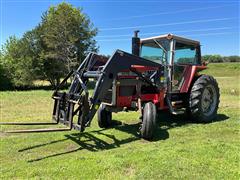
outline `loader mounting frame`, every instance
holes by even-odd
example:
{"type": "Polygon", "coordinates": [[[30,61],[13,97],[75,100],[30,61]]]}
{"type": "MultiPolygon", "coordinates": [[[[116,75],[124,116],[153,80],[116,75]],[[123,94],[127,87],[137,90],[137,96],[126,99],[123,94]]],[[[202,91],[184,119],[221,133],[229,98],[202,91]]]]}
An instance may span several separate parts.
{"type": "MultiPolygon", "coordinates": [[[[59,131],[75,129],[83,132],[86,127],[90,126],[92,120],[105,96],[108,89],[112,86],[113,82],[117,77],[119,72],[126,70],[135,73],[139,78],[139,80],[149,84],[153,86],[157,87],[151,80],[143,75],[135,69],[133,67],[137,65],[141,66],[150,67],[155,67],[156,69],[160,69],[162,65],[128,53],[120,50],[116,50],[114,54],[109,58],[104,66],[98,66],[100,61],[102,61],[102,57],[94,53],[90,53],[81,64],[76,71],[72,71],[66,76],[53,93],[52,97],[54,101],[54,105],[52,115],[53,124],[57,124],[61,123],[69,127],[68,128],[44,129],[23,130],[7,131],[13,133],[41,132],[59,131]],[[96,84],[92,95],[91,97],[88,90],[88,86],[91,79],[96,79],[96,84]],[[71,84],[68,90],[68,92],[60,90],[65,83],[72,77],[73,77],[71,84]],[[74,123],[74,117],[78,115],[77,122],[74,123]]],[[[37,125],[37,123],[17,123],[19,125],[33,124],[37,125]]],[[[17,124],[13,122],[14,123],[8,123],[8,125],[12,125],[17,124]]],[[[43,125],[41,122],[39,125],[43,125]]]]}
{"type": "Polygon", "coordinates": [[[84,131],[85,127],[90,126],[92,120],[105,96],[108,89],[111,88],[113,82],[116,78],[119,72],[125,70],[129,70],[133,72],[138,76],[140,80],[144,81],[154,86],[155,86],[150,80],[132,68],[135,65],[154,67],[160,68],[162,66],[160,64],[152,62],[143,58],[121,51],[117,50],[107,62],[103,68],[100,67],[98,70],[94,70],[94,65],[99,57],[100,56],[94,53],[90,53],[79,67],[76,72],[70,72],[53,94],[52,98],[56,101],[54,103],[53,116],[53,120],[59,123],[59,122],[69,126],[69,127],[77,130],[84,131]],[[68,93],[64,92],[59,92],[58,88],[59,89],[73,74],[74,76],[72,83],[69,89],[68,93]],[[93,95],[89,97],[88,87],[89,79],[93,78],[97,78],[95,89],[94,87],[93,95]],[[73,123],[73,116],[78,115],[77,123],[73,123]]]}

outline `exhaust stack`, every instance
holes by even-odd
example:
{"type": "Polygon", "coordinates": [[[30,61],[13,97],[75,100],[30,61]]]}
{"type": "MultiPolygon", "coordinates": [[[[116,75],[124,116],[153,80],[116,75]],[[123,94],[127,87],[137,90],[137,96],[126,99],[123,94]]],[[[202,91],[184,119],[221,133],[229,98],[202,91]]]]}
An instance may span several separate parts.
{"type": "Polygon", "coordinates": [[[137,31],[134,31],[134,37],[132,37],[132,54],[138,56],[140,55],[140,38],[138,36],[139,30],[135,30],[137,31]]]}

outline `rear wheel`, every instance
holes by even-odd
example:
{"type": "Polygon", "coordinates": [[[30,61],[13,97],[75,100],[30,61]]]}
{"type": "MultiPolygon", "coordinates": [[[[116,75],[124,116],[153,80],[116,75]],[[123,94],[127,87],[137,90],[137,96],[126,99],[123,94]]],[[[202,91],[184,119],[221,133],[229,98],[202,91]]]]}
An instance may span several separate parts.
{"type": "Polygon", "coordinates": [[[111,112],[106,110],[106,106],[102,104],[99,109],[98,112],[98,123],[99,127],[103,128],[107,128],[111,126],[112,118],[112,114],[111,112]]]}
{"type": "Polygon", "coordinates": [[[156,124],[156,106],[151,102],[149,102],[145,104],[143,111],[143,116],[141,130],[140,130],[142,138],[146,139],[147,140],[151,140],[153,137],[154,131],[156,124]]]}
{"type": "Polygon", "coordinates": [[[216,116],[218,108],[220,95],[219,92],[219,88],[216,80],[211,76],[206,75],[202,75],[195,81],[191,89],[189,101],[189,107],[188,112],[189,112],[192,119],[199,122],[211,122],[216,116]]]}

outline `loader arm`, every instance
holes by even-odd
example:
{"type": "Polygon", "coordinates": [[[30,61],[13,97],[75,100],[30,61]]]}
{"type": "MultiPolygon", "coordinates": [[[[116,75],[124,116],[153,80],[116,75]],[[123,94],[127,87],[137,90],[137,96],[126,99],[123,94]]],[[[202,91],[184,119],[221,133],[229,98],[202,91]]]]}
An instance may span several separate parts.
{"type": "MultiPolygon", "coordinates": [[[[69,77],[74,74],[74,77],[68,92],[59,92],[60,87],[59,86],[53,94],[53,99],[55,100],[53,114],[53,118],[55,121],[63,123],[70,126],[70,128],[79,129],[77,130],[83,131],[87,125],[89,126],[99,106],[103,100],[109,88],[111,88],[113,82],[117,77],[118,73],[124,70],[131,70],[134,65],[137,65],[160,68],[162,66],[159,64],[134,55],[124,52],[118,49],[109,59],[103,67],[99,66],[97,70],[95,65],[98,61],[99,55],[92,53],[90,53],[79,67],[76,72],[72,72],[64,79],[65,83],[69,77]],[[97,79],[93,94],[91,97],[89,97],[88,88],[89,79],[96,78],[97,79]],[[73,123],[73,117],[78,113],[78,120],[76,124],[73,123]],[[74,106],[78,106],[77,108],[74,106]]],[[[141,77],[141,73],[134,72],[138,75],[149,83],[152,82],[144,77],[141,77]]]]}

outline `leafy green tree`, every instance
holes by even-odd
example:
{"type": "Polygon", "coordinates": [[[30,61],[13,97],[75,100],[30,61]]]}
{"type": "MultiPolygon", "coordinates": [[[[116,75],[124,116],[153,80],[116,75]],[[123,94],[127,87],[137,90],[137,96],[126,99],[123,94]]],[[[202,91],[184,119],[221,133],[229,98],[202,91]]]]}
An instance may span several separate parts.
{"type": "Polygon", "coordinates": [[[223,57],[223,61],[226,62],[240,62],[240,57],[238,56],[225,56],[227,57],[223,57]]]}
{"type": "Polygon", "coordinates": [[[82,12],[82,9],[78,8],[75,8],[71,5],[64,2],[58,5],[50,7],[48,11],[43,14],[41,22],[37,29],[41,32],[42,51],[40,55],[43,62],[44,69],[44,73],[53,86],[59,85],[60,78],[65,75],[74,68],[76,68],[85,57],[87,52],[92,51],[97,51],[96,42],[93,37],[97,34],[97,29],[93,27],[93,25],[87,15],[82,12]]]}
{"type": "Polygon", "coordinates": [[[40,60],[38,59],[40,58],[39,53],[41,52],[41,48],[37,45],[35,30],[33,30],[25,33],[21,39],[19,39],[14,36],[9,37],[4,46],[3,45],[2,56],[1,61],[2,67],[4,70],[5,76],[9,78],[14,86],[27,86],[32,85],[34,80],[39,79],[41,73],[43,68],[40,60]]]}
{"type": "Polygon", "coordinates": [[[19,39],[14,36],[9,37],[3,48],[1,55],[1,74],[4,74],[4,77],[9,77],[13,86],[28,86],[33,84],[33,81],[38,79],[47,80],[54,86],[58,85],[61,78],[67,74],[72,69],[76,68],[81,62],[89,51],[97,52],[96,42],[94,39],[98,29],[94,28],[88,16],[82,12],[82,9],[73,7],[73,6],[64,2],[56,6],[52,6],[44,13],[43,13],[41,22],[32,30],[24,33],[23,37],[19,39]]]}
{"type": "Polygon", "coordinates": [[[0,52],[0,90],[10,89],[12,86],[11,80],[10,79],[7,75],[6,71],[3,64],[3,53],[1,49],[0,52]]]}
{"type": "Polygon", "coordinates": [[[238,56],[224,56],[224,57],[220,55],[204,55],[202,58],[203,60],[211,63],[215,63],[226,62],[240,62],[240,57],[238,56]]]}
{"type": "Polygon", "coordinates": [[[4,67],[5,76],[11,79],[11,83],[15,86],[24,86],[31,85],[34,78],[34,73],[32,67],[32,61],[33,63],[31,56],[28,55],[29,53],[27,48],[28,44],[26,43],[21,39],[17,39],[15,36],[11,36],[6,42],[3,49],[3,57],[1,58],[1,62],[3,69],[4,67]]]}

